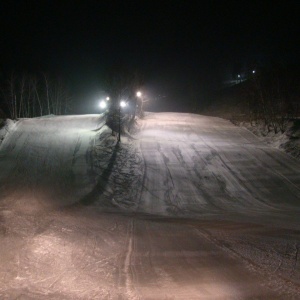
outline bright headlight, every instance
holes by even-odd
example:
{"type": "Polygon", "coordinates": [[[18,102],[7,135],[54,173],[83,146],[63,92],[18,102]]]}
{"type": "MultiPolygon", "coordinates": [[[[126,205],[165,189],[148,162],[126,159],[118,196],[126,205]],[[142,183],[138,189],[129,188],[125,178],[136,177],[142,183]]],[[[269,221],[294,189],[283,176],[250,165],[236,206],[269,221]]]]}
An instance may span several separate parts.
{"type": "Polygon", "coordinates": [[[107,105],[106,101],[102,100],[99,105],[101,109],[105,109],[107,106],[107,105]]]}

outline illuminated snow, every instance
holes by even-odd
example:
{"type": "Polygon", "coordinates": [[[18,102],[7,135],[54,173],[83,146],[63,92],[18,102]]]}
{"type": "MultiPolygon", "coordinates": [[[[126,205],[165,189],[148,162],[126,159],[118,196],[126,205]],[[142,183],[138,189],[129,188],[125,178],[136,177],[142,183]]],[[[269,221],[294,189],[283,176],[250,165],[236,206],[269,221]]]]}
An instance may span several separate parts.
{"type": "Polygon", "coordinates": [[[145,299],[290,299],[300,297],[299,283],[300,273],[299,257],[300,163],[277,149],[271,148],[245,129],[237,127],[222,119],[189,114],[167,113],[153,114],[138,122],[140,130],[133,138],[124,136],[119,147],[106,124],[103,115],[92,115],[23,119],[9,127],[9,131],[0,147],[0,298],[7,299],[145,299]]]}

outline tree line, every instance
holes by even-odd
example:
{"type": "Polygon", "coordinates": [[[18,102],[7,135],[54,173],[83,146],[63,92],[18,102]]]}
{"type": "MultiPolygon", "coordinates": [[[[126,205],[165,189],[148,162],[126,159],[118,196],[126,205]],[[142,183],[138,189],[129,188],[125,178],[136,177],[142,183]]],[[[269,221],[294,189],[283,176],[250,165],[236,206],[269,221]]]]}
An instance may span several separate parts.
{"type": "Polygon", "coordinates": [[[52,114],[59,115],[68,113],[71,109],[72,103],[72,99],[67,87],[61,79],[52,77],[45,73],[34,74],[28,74],[26,73],[20,74],[12,72],[9,76],[0,83],[0,93],[1,101],[4,105],[5,109],[8,113],[10,118],[14,119],[21,118],[29,118],[52,114]]]}
{"type": "Polygon", "coordinates": [[[299,71],[298,67],[287,67],[283,65],[277,64],[270,67],[259,70],[244,84],[244,96],[247,104],[244,111],[252,124],[257,123],[262,121],[269,132],[273,130],[276,133],[285,131],[289,120],[299,117],[300,113],[300,98],[299,71]]]}

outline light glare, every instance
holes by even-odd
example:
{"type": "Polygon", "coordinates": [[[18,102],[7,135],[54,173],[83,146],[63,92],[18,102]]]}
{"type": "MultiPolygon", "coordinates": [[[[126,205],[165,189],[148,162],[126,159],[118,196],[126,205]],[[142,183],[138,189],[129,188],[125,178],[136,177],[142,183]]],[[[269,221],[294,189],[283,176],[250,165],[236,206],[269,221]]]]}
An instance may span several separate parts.
{"type": "Polygon", "coordinates": [[[107,106],[106,102],[103,100],[102,100],[99,105],[101,109],[105,109],[107,106]]]}
{"type": "Polygon", "coordinates": [[[120,105],[122,108],[126,107],[126,102],[122,100],[120,103],[120,105]]]}
{"type": "Polygon", "coordinates": [[[136,93],[137,97],[141,97],[142,95],[143,94],[139,91],[136,93]]]}

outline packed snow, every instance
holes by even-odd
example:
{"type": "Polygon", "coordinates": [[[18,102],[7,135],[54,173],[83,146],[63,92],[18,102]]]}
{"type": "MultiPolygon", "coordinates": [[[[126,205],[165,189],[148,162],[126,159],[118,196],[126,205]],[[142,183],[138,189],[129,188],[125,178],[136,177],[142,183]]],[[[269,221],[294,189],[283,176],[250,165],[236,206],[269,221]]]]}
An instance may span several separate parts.
{"type": "Polygon", "coordinates": [[[234,121],[234,123],[244,127],[255,134],[262,141],[273,147],[281,149],[290,155],[300,160],[300,119],[294,119],[287,122],[286,126],[286,130],[283,132],[279,131],[276,133],[272,130],[267,130],[267,129],[263,122],[258,122],[254,124],[247,122],[240,122],[234,121]]]}
{"type": "Polygon", "coordinates": [[[0,299],[250,299],[300,299],[300,268],[299,259],[300,237],[300,162],[282,151],[269,145],[244,128],[235,126],[224,119],[198,115],[174,113],[148,113],[140,123],[135,136],[124,136],[120,144],[105,123],[105,115],[53,116],[31,119],[22,119],[15,123],[11,122],[2,131],[0,152],[0,299]]]}

